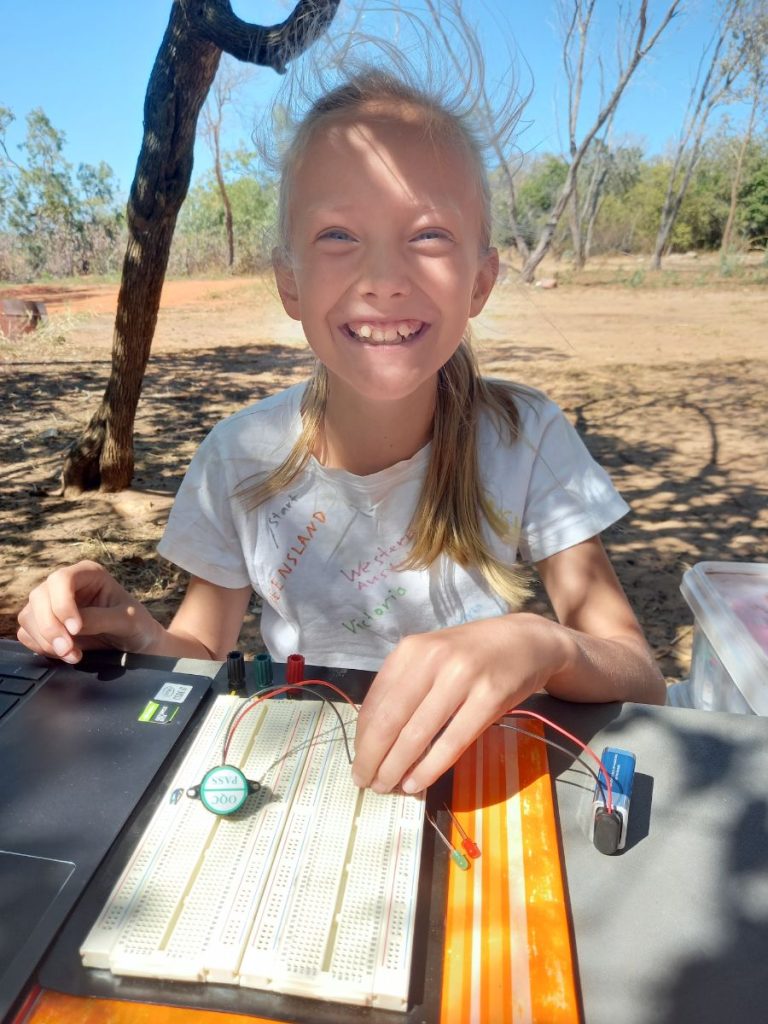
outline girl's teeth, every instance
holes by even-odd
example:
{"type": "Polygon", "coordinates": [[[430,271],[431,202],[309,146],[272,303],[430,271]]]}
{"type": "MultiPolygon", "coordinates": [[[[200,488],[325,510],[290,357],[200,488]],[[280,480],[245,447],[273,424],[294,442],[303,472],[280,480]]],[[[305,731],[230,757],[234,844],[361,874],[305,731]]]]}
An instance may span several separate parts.
{"type": "Polygon", "coordinates": [[[415,326],[408,322],[400,322],[394,325],[382,326],[373,326],[369,324],[362,324],[356,328],[352,328],[352,333],[358,337],[376,342],[392,343],[400,339],[406,339],[419,331],[421,325],[415,326]]]}

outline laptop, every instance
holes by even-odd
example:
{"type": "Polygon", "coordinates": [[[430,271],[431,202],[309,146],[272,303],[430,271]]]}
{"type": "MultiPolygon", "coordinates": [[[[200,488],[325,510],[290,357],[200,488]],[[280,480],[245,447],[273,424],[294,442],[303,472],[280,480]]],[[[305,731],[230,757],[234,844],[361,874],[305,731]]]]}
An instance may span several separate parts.
{"type": "Polygon", "coordinates": [[[0,1020],[6,1019],[56,934],[148,788],[184,735],[213,679],[178,673],[159,667],[126,667],[118,653],[87,655],[77,667],[30,653],[14,641],[0,639],[0,1020]]]}

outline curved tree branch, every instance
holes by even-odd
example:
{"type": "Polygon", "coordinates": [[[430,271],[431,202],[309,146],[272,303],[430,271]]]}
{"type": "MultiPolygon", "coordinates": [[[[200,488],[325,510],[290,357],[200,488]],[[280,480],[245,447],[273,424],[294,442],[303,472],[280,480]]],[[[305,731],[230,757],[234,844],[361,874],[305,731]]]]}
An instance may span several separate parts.
{"type": "Polygon", "coordinates": [[[289,17],[281,23],[267,27],[247,23],[235,15],[228,0],[181,0],[182,6],[192,29],[224,51],[242,61],[270,67],[280,74],[285,73],[288,62],[307,48],[327,27],[334,16],[339,0],[300,0],[289,17]]]}

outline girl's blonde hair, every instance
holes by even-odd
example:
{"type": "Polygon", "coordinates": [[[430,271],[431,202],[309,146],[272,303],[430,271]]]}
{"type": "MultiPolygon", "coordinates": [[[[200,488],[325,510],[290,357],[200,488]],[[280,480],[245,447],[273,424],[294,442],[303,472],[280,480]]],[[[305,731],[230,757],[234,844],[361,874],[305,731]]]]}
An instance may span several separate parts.
{"type": "MultiPolygon", "coordinates": [[[[524,575],[514,563],[497,558],[483,532],[484,523],[515,552],[517,537],[484,492],[478,462],[478,423],[481,410],[487,410],[511,443],[519,436],[519,416],[512,384],[481,378],[468,330],[454,354],[439,371],[431,453],[422,492],[410,525],[412,544],[408,555],[398,569],[427,569],[442,553],[464,568],[476,568],[511,608],[519,608],[529,591],[524,575]]],[[[404,118],[412,122],[416,114],[428,137],[462,147],[475,168],[484,211],[480,245],[486,251],[490,243],[490,190],[482,154],[482,146],[466,114],[452,111],[421,89],[381,70],[366,68],[315,102],[282,155],[278,212],[278,238],[274,259],[290,263],[290,199],[294,170],[315,134],[335,121],[374,111],[386,120],[404,118]]],[[[318,362],[301,399],[302,431],[285,460],[263,480],[246,484],[240,494],[249,509],[255,508],[270,497],[287,489],[305,466],[320,439],[328,392],[328,377],[324,366],[318,362]]]]}

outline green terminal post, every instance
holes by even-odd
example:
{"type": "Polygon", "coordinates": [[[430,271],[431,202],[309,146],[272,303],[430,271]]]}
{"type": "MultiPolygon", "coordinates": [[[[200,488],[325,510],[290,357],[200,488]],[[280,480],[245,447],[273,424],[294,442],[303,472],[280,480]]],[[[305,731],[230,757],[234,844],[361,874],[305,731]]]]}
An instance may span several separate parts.
{"type": "Polygon", "coordinates": [[[253,661],[253,672],[255,687],[257,692],[272,685],[273,681],[273,666],[271,656],[267,653],[261,653],[256,655],[253,661]]]}

